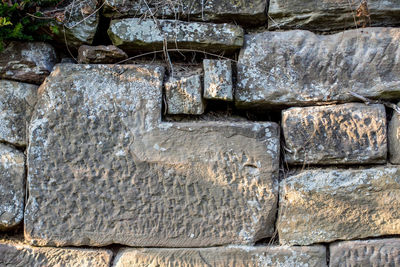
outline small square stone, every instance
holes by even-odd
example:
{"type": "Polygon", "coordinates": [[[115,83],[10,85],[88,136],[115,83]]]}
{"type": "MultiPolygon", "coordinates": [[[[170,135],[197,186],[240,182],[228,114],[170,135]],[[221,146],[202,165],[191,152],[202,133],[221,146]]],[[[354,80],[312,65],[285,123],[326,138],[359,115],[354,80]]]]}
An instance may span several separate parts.
{"type": "Polygon", "coordinates": [[[204,98],[209,99],[213,99],[229,101],[233,101],[232,71],[231,62],[230,60],[212,60],[206,59],[203,61],[204,73],[204,98]]]}

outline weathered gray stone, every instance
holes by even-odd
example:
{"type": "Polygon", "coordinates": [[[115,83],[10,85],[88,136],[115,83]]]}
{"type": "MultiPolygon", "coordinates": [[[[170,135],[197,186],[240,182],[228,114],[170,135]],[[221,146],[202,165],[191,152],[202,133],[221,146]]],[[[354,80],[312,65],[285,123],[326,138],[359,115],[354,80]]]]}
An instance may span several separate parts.
{"type": "Polygon", "coordinates": [[[239,107],[303,105],[310,105],[322,102],[330,102],[334,101],[347,102],[358,99],[349,93],[352,92],[371,99],[398,99],[400,95],[400,63],[397,59],[400,55],[400,50],[398,44],[400,40],[400,28],[369,28],[360,30],[352,30],[332,35],[316,35],[307,31],[267,32],[245,36],[245,45],[240,54],[238,65],[238,83],[235,98],[239,107]]]}
{"type": "MultiPolygon", "coordinates": [[[[400,114],[394,111],[393,116],[390,121],[388,128],[388,141],[389,159],[392,164],[400,164],[400,114]]],[[[400,103],[396,104],[399,105],[400,103]]]]}
{"type": "Polygon", "coordinates": [[[52,70],[57,61],[55,49],[49,44],[41,42],[10,42],[0,54],[0,77],[3,79],[7,79],[37,84],[41,84],[52,70]]]}
{"type": "Polygon", "coordinates": [[[233,99],[232,71],[231,62],[230,60],[213,60],[206,59],[203,60],[204,76],[204,98],[209,99],[217,99],[221,100],[232,101],[233,99]]]}
{"type": "Polygon", "coordinates": [[[380,104],[368,105],[357,103],[350,103],[346,104],[310,107],[290,108],[282,112],[282,125],[286,146],[285,160],[290,164],[338,164],[336,163],[349,164],[385,163],[387,155],[387,143],[386,114],[384,106],[380,104]]]}
{"type": "Polygon", "coordinates": [[[128,58],[128,55],[122,50],[112,45],[106,46],[101,45],[99,46],[92,46],[82,45],[78,50],[78,63],[116,63],[123,60],[128,58]]]}
{"type": "Polygon", "coordinates": [[[202,84],[200,75],[194,75],[187,77],[177,77],[169,78],[165,85],[165,89],[167,105],[167,110],[168,114],[195,114],[199,115],[204,113],[205,105],[202,96],[202,84]]]}
{"type": "Polygon", "coordinates": [[[277,226],[281,244],[292,245],[306,245],[323,242],[331,242],[335,240],[346,240],[396,234],[400,234],[400,169],[392,166],[384,166],[370,169],[323,169],[309,170],[287,178],[282,182],[280,194],[279,216],[277,226]]]}
{"type": "Polygon", "coordinates": [[[19,224],[23,220],[25,191],[24,190],[25,168],[25,157],[23,153],[8,145],[0,144],[0,230],[6,230],[19,224]]]}
{"type": "Polygon", "coordinates": [[[112,262],[112,253],[110,250],[100,249],[99,250],[91,249],[63,248],[44,248],[32,247],[20,242],[13,242],[1,240],[0,243],[0,266],[20,267],[24,267],[28,266],[32,267],[53,266],[61,266],[104,267],[110,266],[112,262]]]}
{"type": "Polygon", "coordinates": [[[26,129],[31,117],[37,98],[37,86],[35,85],[17,82],[14,81],[0,80],[0,141],[15,144],[13,145],[23,146],[27,144],[26,139],[26,129]]]}
{"type": "Polygon", "coordinates": [[[65,13],[63,17],[59,17],[58,21],[53,22],[59,27],[59,33],[54,36],[53,38],[56,42],[64,44],[70,49],[78,49],[82,45],[86,44],[91,45],[95,36],[99,22],[99,11],[97,10],[98,0],[87,0],[85,1],[74,1],[65,8],[65,13]]]}
{"type": "Polygon", "coordinates": [[[165,39],[169,49],[187,49],[204,50],[216,52],[238,50],[243,44],[243,37],[244,33],[242,28],[236,25],[224,24],[218,24],[195,22],[189,22],[169,20],[159,20],[158,23],[151,19],[128,18],[124,19],[112,20],[108,30],[108,34],[114,44],[125,51],[150,51],[162,49],[165,39]]]}
{"type": "Polygon", "coordinates": [[[279,127],[276,123],[224,122],[168,123],[161,121],[163,68],[154,66],[114,65],[95,65],[59,64],[48,78],[46,83],[41,89],[36,112],[30,124],[30,144],[28,150],[28,171],[29,195],[25,216],[25,238],[35,245],[90,245],[97,246],[117,243],[135,246],[146,246],[195,247],[234,243],[252,243],[273,234],[277,197],[277,179],[279,164],[279,127]]]}
{"type": "Polygon", "coordinates": [[[374,266],[400,266],[400,239],[396,238],[389,238],[387,239],[363,240],[338,242],[330,245],[330,267],[349,266],[359,267],[374,266]]]}
{"type": "Polygon", "coordinates": [[[293,267],[297,266],[322,267],[327,266],[326,261],[326,250],[324,246],[295,247],[281,246],[267,246],[263,247],[241,246],[231,246],[227,247],[206,248],[198,249],[124,249],[117,254],[113,267],[144,266],[157,266],[161,267],[172,266],[210,266],[221,267],[228,266],[243,267],[252,266],[256,267],[269,266],[288,266],[293,267]]]}
{"type": "Polygon", "coordinates": [[[267,1],[263,0],[215,0],[211,1],[195,0],[168,1],[148,0],[147,4],[143,1],[130,0],[126,1],[122,0],[109,0],[105,6],[103,14],[107,17],[119,18],[117,17],[152,15],[163,18],[174,18],[206,21],[229,22],[235,21],[240,24],[251,25],[256,25],[265,24],[267,20],[266,15],[267,1]]]}
{"type": "Polygon", "coordinates": [[[400,25],[399,16],[400,18],[400,2],[396,0],[367,0],[367,13],[360,12],[360,16],[357,16],[357,9],[362,10],[361,1],[335,0],[327,0],[321,1],[305,0],[301,1],[295,0],[270,0],[268,13],[270,20],[268,25],[270,30],[281,29],[305,29],[319,32],[324,31],[340,30],[365,26],[393,26],[400,25]]]}

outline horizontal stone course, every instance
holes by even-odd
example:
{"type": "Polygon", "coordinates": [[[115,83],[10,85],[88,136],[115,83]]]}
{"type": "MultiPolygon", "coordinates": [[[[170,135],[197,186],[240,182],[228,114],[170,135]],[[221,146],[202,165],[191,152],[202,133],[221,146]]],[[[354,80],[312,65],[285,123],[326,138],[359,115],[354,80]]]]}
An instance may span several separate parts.
{"type": "Polygon", "coordinates": [[[308,164],[318,164],[322,165],[335,164],[350,164],[385,163],[387,155],[387,141],[386,118],[385,108],[382,104],[367,105],[359,103],[350,103],[346,104],[310,107],[298,107],[287,109],[282,112],[282,127],[286,145],[285,160],[290,164],[295,164],[299,165],[308,164]]]}
{"type": "Polygon", "coordinates": [[[347,241],[334,243],[329,245],[330,257],[330,267],[349,266],[400,266],[400,239],[396,238],[388,238],[386,239],[363,240],[347,241]]]}
{"type": "Polygon", "coordinates": [[[53,266],[71,266],[94,267],[107,267],[111,265],[113,253],[110,250],[102,249],[97,250],[93,249],[65,248],[43,248],[33,247],[20,242],[0,240],[0,266],[19,267],[32,266],[30,267],[53,266]]]}
{"type": "Polygon", "coordinates": [[[322,246],[296,247],[280,246],[259,246],[255,247],[247,246],[231,246],[227,247],[220,247],[196,249],[124,249],[116,255],[113,267],[142,266],[149,266],[150,264],[161,267],[168,266],[213,266],[217,267],[230,266],[242,267],[249,266],[259,267],[266,266],[289,266],[294,267],[298,266],[321,267],[327,266],[326,261],[326,248],[322,246]]]}
{"type": "Polygon", "coordinates": [[[229,24],[219,24],[196,22],[189,22],[170,20],[160,20],[156,23],[153,19],[126,18],[128,19],[120,19],[112,20],[108,30],[108,34],[114,45],[128,52],[162,50],[164,45],[167,44],[167,48],[172,49],[188,49],[203,50],[215,52],[228,51],[233,51],[239,49],[243,44],[243,37],[244,33],[242,28],[238,26],[229,24]]]}
{"type": "Polygon", "coordinates": [[[238,65],[238,79],[235,97],[236,105],[243,108],[271,108],[279,106],[298,106],[313,105],[328,102],[347,102],[359,100],[353,93],[372,99],[400,99],[400,93],[400,63],[397,59],[400,55],[400,49],[398,45],[400,41],[400,28],[364,28],[366,29],[351,30],[329,35],[317,35],[308,31],[264,32],[245,36],[245,44],[239,56],[238,65]]]}
{"type": "Polygon", "coordinates": [[[296,175],[291,176],[282,181],[280,192],[279,217],[277,224],[280,243],[284,245],[308,245],[316,243],[327,243],[337,240],[347,240],[400,234],[400,169],[391,165],[379,167],[363,169],[317,169],[304,171],[296,175]]]}
{"type": "Polygon", "coordinates": [[[279,158],[279,127],[276,123],[228,122],[161,123],[163,69],[155,66],[115,65],[83,65],[59,64],[41,88],[35,114],[30,125],[30,144],[28,150],[28,175],[29,197],[25,213],[25,238],[34,245],[54,245],[58,246],[77,245],[101,246],[116,243],[133,246],[180,247],[198,247],[228,244],[250,244],[273,235],[277,201],[279,158]]]}

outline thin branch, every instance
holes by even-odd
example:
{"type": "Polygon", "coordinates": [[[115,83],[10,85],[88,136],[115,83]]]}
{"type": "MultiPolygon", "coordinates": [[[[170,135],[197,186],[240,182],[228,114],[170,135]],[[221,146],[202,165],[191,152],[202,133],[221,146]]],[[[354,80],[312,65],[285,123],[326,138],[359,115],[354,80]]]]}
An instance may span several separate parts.
{"type": "Polygon", "coordinates": [[[350,92],[348,93],[362,101],[366,104],[368,105],[371,104],[382,104],[386,106],[387,107],[391,108],[396,111],[396,112],[400,114],[400,107],[397,105],[392,103],[379,100],[372,100],[358,94],[353,92],[350,92]]]}

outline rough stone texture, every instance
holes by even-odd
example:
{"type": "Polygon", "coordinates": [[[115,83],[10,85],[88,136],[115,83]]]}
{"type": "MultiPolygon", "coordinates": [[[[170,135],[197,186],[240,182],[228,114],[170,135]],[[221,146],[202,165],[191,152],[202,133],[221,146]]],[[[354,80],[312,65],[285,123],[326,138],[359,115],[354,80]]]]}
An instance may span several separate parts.
{"type": "Polygon", "coordinates": [[[334,164],[338,163],[349,164],[385,163],[387,155],[387,143],[386,114],[384,106],[380,104],[371,105],[367,105],[359,103],[347,103],[349,104],[309,107],[291,108],[282,112],[282,125],[286,146],[285,159],[290,164],[334,164]]]}
{"type": "MultiPolygon", "coordinates": [[[[388,129],[388,141],[389,159],[392,164],[400,164],[400,114],[396,112],[393,112],[393,116],[390,121],[388,129]]],[[[396,104],[400,106],[400,103],[396,104]]]]}
{"type": "Polygon", "coordinates": [[[230,60],[213,60],[206,59],[203,60],[204,76],[204,97],[207,99],[217,99],[221,100],[232,101],[233,99],[232,71],[231,62],[230,60]]]}
{"type": "Polygon", "coordinates": [[[166,1],[148,0],[147,3],[152,11],[150,12],[144,1],[128,0],[109,0],[105,6],[103,14],[106,16],[115,18],[125,16],[140,16],[153,14],[158,17],[165,18],[174,18],[206,21],[229,22],[235,21],[240,24],[251,25],[258,25],[266,23],[266,15],[267,1],[263,0],[216,0],[208,1],[198,0],[166,1]]]}
{"type": "Polygon", "coordinates": [[[14,81],[0,80],[0,141],[3,142],[11,143],[18,146],[23,146],[27,144],[26,139],[26,129],[31,117],[37,98],[37,86],[35,85],[17,82],[14,81]]]}
{"type": "Polygon", "coordinates": [[[56,42],[63,44],[67,44],[69,49],[78,49],[82,45],[86,44],[88,45],[92,44],[94,37],[96,33],[99,22],[99,11],[97,10],[98,0],[86,0],[84,1],[74,1],[69,5],[65,9],[65,14],[62,18],[58,18],[62,21],[60,22],[55,22],[59,29],[59,33],[54,38],[56,42]]]}
{"type": "Polygon", "coordinates": [[[144,266],[157,266],[161,267],[174,266],[206,266],[223,267],[227,266],[244,267],[251,266],[255,267],[272,266],[288,266],[293,267],[297,266],[322,267],[327,266],[326,261],[326,249],[322,246],[299,247],[277,246],[254,247],[248,246],[231,246],[227,247],[208,248],[198,249],[125,249],[119,252],[116,256],[113,267],[144,266]]]}
{"type": "Polygon", "coordinates": [[[235,97],[238,106],[251,107],[259,106],[310,105],[322,102],[338,101],[346,102],[358,99],[348,92],[353,92],[372,99],[398,99],[400,95],[400,63],[399,59],[400,55],[400,28],[368,28],[357,30],[352,30],[330,35],[316,35],[307,31],[266,32],[245,36],[245,45],[240,54],[238,65],[238,83],[235,97]]]}
{"type": "Polygon", "coordinates": [[[342,30],[347,28],[351,28],[366,26],[391,26],[400,25],[400,2],[397,0],[368,0],[368,8],[370,19],[366,16],[355,17],[357,12],[356,11],[360,6],[361,1],[335,0],[327,0],[321,1],[305,0],[301,1],[295,0],[270,0],[269,9],[269,14],[270,20],[268,25],[270,30],[281,29],[305,29],[315,31],[323,31],[342,30]]]}
{"type": "Polygon", "coordinates": [[[385,166],[376,168],[362,169],[323,169],[309,170],[287,178],[283,181],[280,190],[279,216],[277,226],[281,245],[307,245],[322,242],[330,242],[336,240],[346,240],[396,234],[400,234],[400,169],[392,166],[385,166]]]}
{"type": "Polygon", "coordinates": [[[128,58],[128,55],[122,50],[112,45],[106,46],[102,45],[98,46],[90,46],[84,45],[79,48],[78,53],[78,63],[116,63],[123,60],[128,58]]]}
{"type": "Polygon", "coordinates": [[[52,70],[57,61],[55,49],[49,44],[41,42],[10,42],[0,54],[0,78],[13,80],[37,84],[41,84],[52,70]]]}
{"type": "Polygon", "coordinates": [[[243,37],[244,33],[242,28],[238,26],[227,24],[219,24],[195,22],[189,22],[170,20],[159,20],[159,24],[156,24],[154,20],[150,19],[128,18],[129,19],[112,20],[108,30],[108,34],[114,45],[119,47],[126,51],[145,51],[162,50],[164,39],[166,40],[169,49],[188,49],[205,50],[215,52],[235,50],[243,46],[243,37]]]}
{"type": "Polygon", "coordinates": [[[90,245],[97,246],[117,243],[135,246],[149,246],[192,247],[251,242],[273,235],[277,200],[277,179],[279,163],[279,127],[276,123],[228,122],[161,123],[163,69],[154,66],[114,65],[95,65],[59,64],[41,88],[36,112],[30,124],[30,144],[28,150],[28,169],[29,197],[25,214],[25,238],[35,245],[90,245]]]}
{"type": "Polygon", "coordinates": [[[91,267],[107,267],[111,265],[112,255],[111,251],[103,249],[99,250],[91,249],[61,248],[41,248],[29,246],[20,242],[14,242],[0,241],[0,266],[21,267],[61,266],[70,267],[74,266],[91,267]]]}
{"type": "Polygon", "coordinates": [[[179,77],[169,78],[165,85],[165,93],[167,105],[167,110],[168,114],[195,114],[199,115],[204,113],[205,105],[202,96],[202,84],[200,75],[194,75],[187,77],[179,77]]]}
{"type": "Polygon", "coordinates": [[[400,266],[400,239],[396,238],[392,238],[388,239],[383,239],[356,241],[348,241],[335,243],[330,245],[330,267],[349,266],[358,266],[362,267],[371,266],[400,266]]]}
{"type": "Polygon", "coordinates": [[[0,230],[6,230],[19,224],[23,220],[25,191],[24,190],[25,168],[25,157],[23,153],[8,145],[0,144],[0,230]]]}

